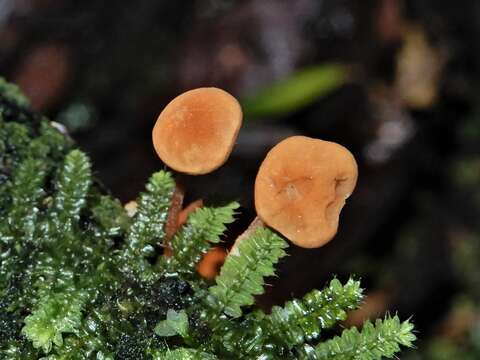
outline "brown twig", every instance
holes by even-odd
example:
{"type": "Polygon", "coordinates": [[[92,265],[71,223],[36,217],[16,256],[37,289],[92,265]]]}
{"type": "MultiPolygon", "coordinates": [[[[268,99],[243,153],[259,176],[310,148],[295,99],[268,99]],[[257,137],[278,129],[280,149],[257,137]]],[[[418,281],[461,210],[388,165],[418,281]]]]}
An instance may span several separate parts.
{"type": "Polygon", "coordinates": [[[178,217],[177,220],[177,227],[179,227],[185,224],[187,220],[189,215],[199,208],[203,207],[203,199],[199,199],[191,203],[180,212],[178,217]]]}
{"type": "Polygon", "coordinates": [[[171,239],[177,231],[178,227],[178,219],[182,208],[184,196],[185,192],[182,186],[176,185],[172,198],[172,202],[167,216],[167,220],[165,226],[165,236],[163,241],[164,251],[164,256],[172,256],[172,249],[170,245],[171,239]]]}

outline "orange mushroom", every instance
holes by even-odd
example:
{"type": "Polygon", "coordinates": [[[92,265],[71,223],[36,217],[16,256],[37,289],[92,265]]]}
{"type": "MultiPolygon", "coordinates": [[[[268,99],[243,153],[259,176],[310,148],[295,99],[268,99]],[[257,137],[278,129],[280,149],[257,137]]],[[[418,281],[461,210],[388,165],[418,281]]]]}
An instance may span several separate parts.
{"type": "Polygon", "coordinates": [[[225,249],[218,247],[213,247],[203,256],[201,260],[197,266],[197,272],[203,277],[207,279],[214,279],[219,272],[219,270],[223,264],[227,255],[225,249]]]}
{"type": "MultiPolygon", "coordinates": [[[[213,279],[218,273],[220,268],[224,261],[226,256],[226,252],[223,248],[219,247],[213,247],[205,254],[203,256],[197,266],[197,270],[200,275],[205,278],[209,279],[213,279]]],[[[187,222],[188,216],[203,206],[203,199],[198,199],[187,206],[182,210],[180,212],[177,218],[177,228],[183,225],[187,222]]]]}
{"type": "Polygon", "coordinates": [[[224,164],[231,152],[239,131],[242,121],[242,111],[239,103],[233,96],[223,90],[216,88],[198,88],[184,93],[172,100],[160,114],[154,127],[152,134],[154,147],[158,155],[165,164],[177,171],[193,175],[205,174],[213,171],[224,164]]]}
{"type": "Polygon", "coordinates": [[[340,212],[348,198],[355,188],[358,173],[356,161],[351,153],[341,145],[332,142],[324,141],[303,136],[293,136],[284,140],[272,148],[261,165],[255,183],[255,205],[258,216],[269,226],[278,231],[295,244],[305,248],[319,247],[330,241],[337,232],[340,212]]]}

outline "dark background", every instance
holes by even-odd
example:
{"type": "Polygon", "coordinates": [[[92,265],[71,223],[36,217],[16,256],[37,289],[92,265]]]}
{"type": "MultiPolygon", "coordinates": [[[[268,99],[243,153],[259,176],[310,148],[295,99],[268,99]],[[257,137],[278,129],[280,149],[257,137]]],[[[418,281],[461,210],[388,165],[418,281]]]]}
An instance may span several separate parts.
{"type": "Polygon", "coordinates": [[[193,87],[212,86],[222,87],[240,99],[256,99],[257,94],[275,84],[293,78],[298,71],[314,67],[328,73],[328,63],[344,66],[348,79],[285,112],[246,113],[240,137],[229,162],[215,173],[202,177],[177,177],[187,187],[187,200],[219,198],[238,199],[244,207],[237,226],[245,228],[254,217],[252,189],[256,172],[267,150],[287,135],[301,134],[341,143],[353,152],[359,164],[360,176],[357,189],[342,212],[340,232],[331,243],[317,250],[290,249],[291,256],[280,264],[278,278],[270,280],[273,285],[259,301],[263,307],[303,294],[313,287],[321,288],[334,274],[344,280],[352,273],[361,278],[369,296],[363,310],[352,315],[349,324],[360,324],[364,318],[383,315],[387,309],[405,318],[412,316],[419,332],[419,352],[411,358],[454,359],[475,359],[479,335],[477,303],[479,296],[480,252],[478,243],[480,202],[480,114],[477,100],[480,63],[480,2],[468,0],[447,1],[433,0],[302,0],[72,1],[44,0],[0,0],[0,74],[19,85],[31,99],[33,107],[52,119],[65,124],[81,147],[92,156],[98,178],[124,202],[134,199],[151,173],[163,167],[151,144],[151,129],[160,111],[174,96],[193,87]]]}

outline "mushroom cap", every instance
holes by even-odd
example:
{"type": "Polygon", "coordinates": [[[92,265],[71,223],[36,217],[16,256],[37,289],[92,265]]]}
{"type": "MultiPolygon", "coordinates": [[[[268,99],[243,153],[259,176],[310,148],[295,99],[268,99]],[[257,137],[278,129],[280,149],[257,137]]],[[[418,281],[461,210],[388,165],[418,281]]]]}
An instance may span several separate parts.
{"type": "Polygon", "coordinates": [[[303,136],[293,136],[282,141],[270,150],[260,167],[255,183],[255,205],[258,216],[269,226],[278,231],[295,244],[305,248],[320,247],[332,239],[337,231],[340,212],[344,205],[346,200],[354,190],[358,174],[357,164],[352,154],[344,147],[336,143],[311,138],[303,136]]]}
{"type": "Polygon", "coordinates": [[[165,164],[177,171],[193,175],[205,174],[211,172],[224,164],[231,152],[242,123],[242,111],[239,103],[233,96],[221,89],[211,87],[191,90],[180,95],[171,101],[160,114],[154,127],[152,134],[154,147],[158,155],[165,164]]]}

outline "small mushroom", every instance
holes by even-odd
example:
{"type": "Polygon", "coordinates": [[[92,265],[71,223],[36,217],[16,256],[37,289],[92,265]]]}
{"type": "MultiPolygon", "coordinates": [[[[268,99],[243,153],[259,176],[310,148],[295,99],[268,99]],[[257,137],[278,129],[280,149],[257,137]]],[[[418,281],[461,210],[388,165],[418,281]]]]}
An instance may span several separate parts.
{"type": "Polygon", "coordinates": [[[227,255],[226,251],[220,247],[212,247],[202,258],[197,267],[197,271],[203,278],[210,279],[214,279],[219,272],[219,270],[223,264],[227,255]]]}
{"type": "Polygon", "coordinates": [[[200,88],[188,91],[180,95],[171,101],[160,114],[154,127],[152,134],[154,147],[158,155],[165,164],[177,171],[193,175],[205,174],[213,171],[224,164],[231,152],[242,123],[242,111],[239,103],[233,96],[223,90],[211,87],[212,88],[200,88]]]}
{"type": "Polygon", "coordinates": [[[269,226],[278,231],[295,244],[305,248],[319,247],[330,241],[337,232],[340,211],[355,188],[358,173],[356,161],[351,153],[344,147],[335,143],[302,136],[293,136],[284,140],[271,149],[260,167],[255,184],[255,205],[258,216],[269,226]]]}

